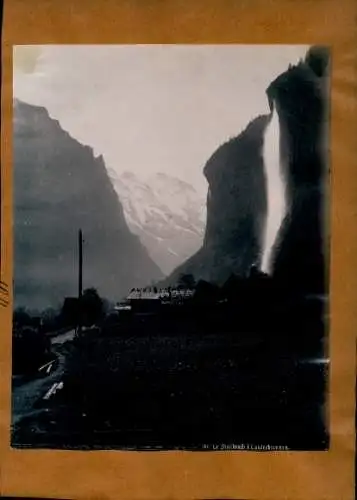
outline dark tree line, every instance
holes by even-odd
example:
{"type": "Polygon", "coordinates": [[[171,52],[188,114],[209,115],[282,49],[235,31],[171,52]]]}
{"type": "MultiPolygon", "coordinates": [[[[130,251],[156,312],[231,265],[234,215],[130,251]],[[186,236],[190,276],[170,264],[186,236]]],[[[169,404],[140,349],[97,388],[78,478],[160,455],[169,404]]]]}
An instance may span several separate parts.
{"type": "Polygon", "coordinates": [[[107,302],[101,298],[95,288],[89,288],[84,291],[80,302],[75,298],[65,299],[62,307],[58,309],[48,308],[40,312],[30,311],[23,307],[15,308],[13,315],[13,338],[12,349],[13,373],[27,373],[35,371],[44,363],[53,357],[51,350],[51,337],[54,333],[74,327],[80,322],[84,326],[90,326],[100,323],[105,316],[108,306],[107,302]]]}

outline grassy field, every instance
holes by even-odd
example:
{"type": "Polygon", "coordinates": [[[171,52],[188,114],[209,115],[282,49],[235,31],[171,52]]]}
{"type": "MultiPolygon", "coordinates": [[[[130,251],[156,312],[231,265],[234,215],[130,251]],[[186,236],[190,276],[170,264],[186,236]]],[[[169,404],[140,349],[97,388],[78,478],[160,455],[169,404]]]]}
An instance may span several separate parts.
{"type": "Polygon", "coordinates": [[[310,363],[306,348],[299,351],[288,348],[289,342],[284,341],[281,332],[273,343],[260,333],[221,333],[195,334],[185,331],[158,335],[141,330],[139,335],[134,336],[118,327],[110,329],[110,335],[100,332],[75,342],[67,362],[63,389],[41,415],[24,422],[13,435],[13,445],[58,448],[175,449],[211,449],[216,446],[263,445],[285,446],[290,449],[326,449],[328,445],[324,414],[326,401],[327,365],[310,363]]]}

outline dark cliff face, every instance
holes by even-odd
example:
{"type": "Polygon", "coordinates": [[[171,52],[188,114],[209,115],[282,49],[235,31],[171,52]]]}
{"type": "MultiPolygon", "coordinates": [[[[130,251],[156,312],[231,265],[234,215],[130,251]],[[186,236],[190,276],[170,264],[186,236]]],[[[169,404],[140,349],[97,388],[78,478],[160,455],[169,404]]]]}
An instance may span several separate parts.
{"type": "MultiPolygon", "coordinates": [[[[290,287],[305,293],[323,293],[327,292],[328,229],[329,176],[328,169],[328,68],[329,64],[328,49],[313,46],[308,52],[305,59],[279,76],[267,89],[267,95],[272,111],[274,106],[278,114],[280,126],[280,164],[282,177],[286,186],[287,211],[273,247],[271,267],[273,276],[290,287]]],[[[207,223],[203,247],[169,277],[169,282],[174,282],[181,273],[191,273],[197,278],[221,284],[231,273],[246,277],[253,264],[259,266],[263,250],[263,238],[267,215],[267,193],[262,153],[265,130],[272,115],[259,117],[251,122],[243,133],[220,147],[207,162],[204,172],[209,184],[207,203],[207,223]]]]}
{"type": "Polygon", "coordinates": [[[279,280],[285,281],[289,286],[308,293],[322,293],[326,291],[327,279],[328,235],[327,231],[328,195],[328,168],[327,155],[328,111],[327,107],[328,97],[328,51],[317,47],[309,51],[304,61],[278,77],[270,86],[267,92],[270,102],[274,103],[279,117],[280,131],[281,171],[286,183],[287,215],[280,229],[273,252],[272,263],[272,273],[279,280]]]}
{"type": "Polygon", "coordinates": [[[209,189],[207,199],[207,222],[203,246],[198,252],[175,271],[168,281],[174,281],[180,273],[192,273],[196,279],[202,279],[221,284],[233,273],[243,276],[248,274],[253,263],[259,265],[262,255],[262,248],[267,209],[266,188],[266,182],[264,170],[263,149],[264,133],[271,116],[260,116],[251,122],[241,134],[227,142],[217,149],[208,161],[204,169],[204,173],[209,184],[209,189]]]}
{"type": "Polygon", "coordinates": [[[14,108],[14,291],[15,305],[39,308],[61,304],[63,297],[77,294],[77,233],[79,228],[83,229],[84,245],[84,287],[97,287],[100,294],[110,299],[118,299],[132,287],[142,285],[161,277],[161,272],[151,259],[137,237],[131,234],[125,222],[122,207],[109,179],[102,157],[95,157],[91,148],[80,144],[61,128],[58,122],[50,118],[46,109],[15,101],[14,108]]]}

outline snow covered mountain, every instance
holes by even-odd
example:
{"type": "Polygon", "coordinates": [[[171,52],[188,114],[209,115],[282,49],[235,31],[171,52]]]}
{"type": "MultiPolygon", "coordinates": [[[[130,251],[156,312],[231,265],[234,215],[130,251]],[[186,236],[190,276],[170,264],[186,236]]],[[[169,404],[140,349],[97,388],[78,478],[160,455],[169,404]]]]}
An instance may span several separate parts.
{"type": "Polygon", "coordinates": [[[126,220],[131,231],[138,236],[147,249],[151,257],[165,274],[169,274],[172,270],[196,252],[202,244],[206,219],[206,197],[197,192],[193,186],[179,179],[163,173],[158,173],[144,180],[140,179],[130,171],[119,174],[109,168],[108,173],[123,206],[126,220]]]}

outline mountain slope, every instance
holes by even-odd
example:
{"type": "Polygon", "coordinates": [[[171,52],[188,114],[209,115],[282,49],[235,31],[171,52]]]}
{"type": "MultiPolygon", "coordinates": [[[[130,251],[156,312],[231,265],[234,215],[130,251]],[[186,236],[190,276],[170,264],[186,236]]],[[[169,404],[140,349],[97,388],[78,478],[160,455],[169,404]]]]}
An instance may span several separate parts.
{"type": "Polygon", "coordinates": [[[45,108],[34,106],[15,100],[14,107],[14,291],[15,305],[39,308],[61,304],[63,297],[77,294],[77,230],[82,227],[84,239],[84,287],[94,286],[104,296],[110,299],[118,299],[132,287],[143,285],[162,276],[161,271],[151,259],[137,237],[129,231],[120,202],[112,186],[102,157],[95,157],[91,148],[81,144],[64,131],[56,120],[51,119],[45,108]]]}
{"type": "Polygon", "coordinates": [[[110,169],[109,174],[116,190],[123,205],[126,220],[132,232],[137,234],[153,259],[159,266],[165,274],[169,273],[198,250],[202,243],[203,239],[205,220],[205,198],[201,195],[189,184],[175,177],[162,173],[158,173],[143,181],[131,172],[125,172],[120,175],[110,169]]]}

